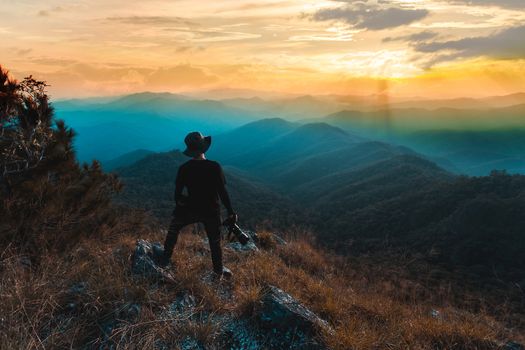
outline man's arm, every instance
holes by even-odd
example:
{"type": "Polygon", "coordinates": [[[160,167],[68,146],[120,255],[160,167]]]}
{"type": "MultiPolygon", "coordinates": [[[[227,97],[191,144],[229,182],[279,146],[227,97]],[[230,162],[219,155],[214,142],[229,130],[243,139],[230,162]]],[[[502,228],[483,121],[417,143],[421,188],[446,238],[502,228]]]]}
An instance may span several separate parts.
{"type": "Polygon", "coordinates": [[[221,201],[227,210],[229,216],[234,215],[235,213],[232,207],[230,198],[225,186],[226,184],[224,173],[221,166],[219,164],[218,167],[218,193],[221,200],[221,201]]]}
{"type": "Polygon", "coordinates": [[[183,174],[182,167],[179,167],[176,178],[175,185],[175,189],[174,198],[177,205],[181,205],[180,204],[184,205],[184,203],[180,203],[184,201],[184,197],[183,192],[185,186],[185,182],[183,174]]]}

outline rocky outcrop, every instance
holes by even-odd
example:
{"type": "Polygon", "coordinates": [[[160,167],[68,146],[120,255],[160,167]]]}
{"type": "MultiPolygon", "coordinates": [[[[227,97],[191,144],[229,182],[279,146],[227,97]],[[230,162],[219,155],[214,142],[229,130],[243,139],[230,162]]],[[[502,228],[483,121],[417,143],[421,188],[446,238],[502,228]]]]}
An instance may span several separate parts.
{"type": "MultiPolygon", "coordinates": [[[[227,244],[227,247],[233,250],[240,252],[253,252],[257,251],[261,248],[261,242],[258,235],[255,231],[247,230],[241,230],[250,238],[247,244],[243,245],[239,242],[235,241],[227,244]]],[[[285,245],[288,243],[284,239],[277,234],[271,233],[271,238],[274,242],[275,245],[285,245]]],[[[262,248],[264,248],[263,244],[262,248]]]]}
{"type": "MultiPolygon", "coordinates": [[[[206,311],[189,291],[179,293],[171,304],[165,309],[160,318],[166,321],[172,322],[175,327],[182,322],[190,322],[195,324],[212,322],[213,324],[220,325],[214,343],[220,348],[235,350],[282,349],[308,349],[313,350],[326,349],[317,336],[322,333],[329,334],[333,332],[328,323],[320,318],[314,313],[301,304],[291,296],[277,287],[269,286],[255,311],[254,317],[237,317],[233,314],[217,314],[206,311]]],[[[202,345],[195,339],[188,337],[178,345],[182,348],[193,349],[201,349],[202,345]]]]}
{"type": "MultiPolygon", "coordinates": [[[[262,297],[255,308],[252,317],[246,318],[227,313],[222,315],[208,312],[196,299],[191,291],[179,292],[172,303],[166,306],[158,316],[163,321],[172,322],[174,327],[179,327],[181,323],[188,322],[195,324],[203,323],[207,324],[212,323],[220,326],[215,339],[215,343],[226,349],[311,349],[327,349],[322,343],[319,336],[323,334],[330,334],[334,332],[327,322],[319,317],[286,292],[274,286],[267,286],[262,297]]],[[[159,279],[170,275],[169,269],[164,269],[156,265],[156,261],[163,253],[161,243],[151,243],[145,240],[138,240],[132,258],[132,273],[137,276],[159,279]]],[[[125,305],[119,313],[119,319],[135,319],[141,312],[140,305],[125,305]]],[[[257,251],[256,240],[256,233],[250,232],[250,242],[245,245],[235,242],[227,244],[232,249],[239,248],[239,251],[257,251]]],[[[191,337],[186,337],[177,345],[181,348],[188,349],[204,349],[203,345],[191,337]]],[[[116,323],[112,321],[104,325],[104,336],[108,343],[116,323]]],[[[86,287],[78,283],[73,289],[82,291],[86,287]]],[[[203,283],[212,283],[204,280],[203,283]]]]}
{"type": "Polygon", "coordinates": [[[249,241],[247,244],[243,245],[239,242],[232,242],[227,245],[227,247],[235,251],[242,252],[255,252],[259,250],[259,249],[253,241],[249,241]]]}
{"type": "Polygon", "coordinates": [[[274,335],[273,342],[273,346],[277,348],[323,349],[325,348],[315,340],[316,336],[322,333],[326,333],[331,334],[333,331],[327,322],[319,317],[314,313],[300,303],[290,295],[282,290],[274,286],[268,286],[264,295],[259,304],[259,308],[257,316],[262,328],[274,335]]]}
{"type": "Polygon", "coordinates": [[[232,241],[225,246],[235,251],[242,252],[255,252],[259,250],[259,249],[256,244],[257,238],[257,234],[253,231],[246,230],[242,230],[249,238],[248,242],[244,245],[239,242],[234,238],[236,237],[229,237],[232,241]]]}
{"type": "Polygon", "coordinates": [[[145,240],[139,239],[136,244],[135,250],[131,260],[131,270],[134,275],[138,276],[168,280],[172,280],[172,277],[170,273],[156,264],[156,263],[163,254],[163,247],[159,242],[151,243],[145,240]]]}

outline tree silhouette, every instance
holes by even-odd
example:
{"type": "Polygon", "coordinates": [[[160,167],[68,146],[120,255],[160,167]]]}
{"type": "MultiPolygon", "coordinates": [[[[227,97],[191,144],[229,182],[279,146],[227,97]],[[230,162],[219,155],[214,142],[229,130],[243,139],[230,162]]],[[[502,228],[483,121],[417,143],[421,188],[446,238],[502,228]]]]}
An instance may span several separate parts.
{"type": "Polygon", "coordinates": [[[0,202],[0,246],[9,245],[29,250],[34,255],[47,248],[64,248],[87,236],[95,234],[100,226],[110,224],[114,214],[111,202],[112,195],[120,190],[121,185],[115,176],[103,173],[99,163],[95,161],[90,165],[81,165],[77,162],[73,147],[74,132],[62,121],[54,119],[54,112],[46,92],[46,83],[34,79],[30,76],[19,82],[11,78],[6,70],[0,66],[0,193],[2,194],[0,202]]]}

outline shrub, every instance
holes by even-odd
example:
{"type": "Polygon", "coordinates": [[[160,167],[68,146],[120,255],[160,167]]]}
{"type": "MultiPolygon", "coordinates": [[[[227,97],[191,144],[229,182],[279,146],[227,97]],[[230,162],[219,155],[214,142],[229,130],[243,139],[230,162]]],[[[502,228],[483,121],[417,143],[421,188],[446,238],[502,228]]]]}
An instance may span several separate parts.
{"type": "Polygon", "coordinates": [[[112,195],[121,189],[116,176],[104,174],[98,162],[94,161],[91,165],[81,165],[77,162],[73,148],[74,132],[62,121],[54,119],[54,113],[45,89],[47,85],[28,76],[21,83],[11,78],[6,70],[0,66],[0,218],[0,249],[9,246],[27,252],[36,257],[49,248],[63,250],[76,243],[79,239],[95,234],[101,226],[111,225],[114,213],[111,203],[112,195]]]}

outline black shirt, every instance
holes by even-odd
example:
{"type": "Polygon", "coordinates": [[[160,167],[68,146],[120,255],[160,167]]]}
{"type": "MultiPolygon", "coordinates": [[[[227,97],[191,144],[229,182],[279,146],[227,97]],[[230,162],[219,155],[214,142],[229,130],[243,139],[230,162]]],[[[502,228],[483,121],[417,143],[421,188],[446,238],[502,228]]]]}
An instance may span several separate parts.
{"type": "Polygon", "coordinates": [[[222,168],[218,162],[207,160],[198,160],[192,159],[180,166],[178,172],[176,180],[175,199],[178,206],[186,206],[194,214],[206,216],[217,215],[220,213],[220,207],[219,198],[227,209],[229,214],[233,213],[230,199],[225,187],[226,182],[222,168]],[[185,204],[185,198],[182,191],[185,187],[188,191],[188,197],[185,204]]]}

